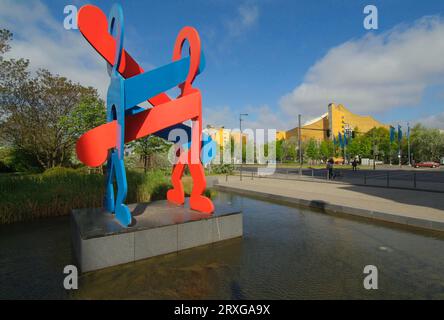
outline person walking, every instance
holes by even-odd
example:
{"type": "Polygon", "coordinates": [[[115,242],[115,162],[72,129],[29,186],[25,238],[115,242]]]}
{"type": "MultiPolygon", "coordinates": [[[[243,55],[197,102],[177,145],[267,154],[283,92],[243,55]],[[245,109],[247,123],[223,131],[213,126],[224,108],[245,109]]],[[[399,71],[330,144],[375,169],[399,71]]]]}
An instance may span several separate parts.
{"type": "Polygon", "coordinates": [[[355,157],[352,162],[352,169],[353,171],[357,171],[357,161],[355,157]]]}
{"type": "Polygon", "coordinates": [[[327,161],[327,165],[326,167],[328,171],[328,180],[333,179],[333,166],[334,162],[332,158],[331,158],[327,161]]]}

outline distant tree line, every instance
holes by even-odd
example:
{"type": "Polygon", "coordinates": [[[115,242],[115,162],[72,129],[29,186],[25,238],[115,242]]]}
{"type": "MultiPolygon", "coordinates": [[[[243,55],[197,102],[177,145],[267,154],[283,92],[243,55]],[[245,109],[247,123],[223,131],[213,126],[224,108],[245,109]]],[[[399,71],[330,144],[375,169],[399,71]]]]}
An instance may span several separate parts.
{"type": "MultiPolygon", "coordinates": [[[[348,143],[344,148],[330,140],[320,141],[314,139],[310,139],[302,142],[302,150],[304,161],[310,163],[314,164],[332,157],[343,157],[345,152],[347,158],[350,159],[355,157],[376,159],[388,163],[399,164],[398,154],[400,149],[403,163],[408,163],[408,139],[405,131],[398,143],[397,133],[395,133],[393,141],[390,141],[390,134],[389,130],[383,127],[377,127],[370,130],[364,133],[359,132],[358,128],[354,129],[354,138],[349,138],[348,143]]],[[[421,124],[416,124],[410,131],[410,149],[412,160],[417,162],[422,161],[439,161],[444,155],[444,135],[440,130],[426,127],[421,124]]],[[[298,161],[297,141],[278,141],[277,148],[277,155],[278,161],[298,161]],[[295,153],[286,153],[283,151],[285,147],[289,147],[293,149],[295,153]]]]}
{"type": "MultiPolygon", "coordinates": [[[[356,157],[374,159],[388,163],[399,164],[399,159],[398,155],[400,149],[402,163],[408,163],[408,140],[406,131],[403,134],[400,140],[396,131],[391,142],[389,129],[382,127],[376,127],[366,132],[360,132],[358,127],[355,127],[353,137],[347,138],[347,143],[345,147],[341,147],[337,138],[333,140],[324,140],[320,141],[313,138],[301,142],[302,158],[304,163],[315,165],[334,157],[352,159],[356,157]]],[[[425,161],[435,161],[439,162],[441,157],[444,157],[444,134],[438,129],[428,128],[421,124],[417,124],[410,129],[410,144],[411,160],[416,162],[425,161]]],[[[298,138],[294,136],[288,139],[284,139],[276,141],[276,161],[281,162],[299,162],[298,138]]],[[[244,139],[243,143],[242,152],[243,163],[246,163],[246,143],[244,139]]],[[[234,151],[235,147],[234,138],[231,136],[231,156],[235,157],[234,151]]],[[[257,147],[264,148],[264,155],[268,157],[268,144],[255,146],[257,147]]],[[[256,155],[254,151],[254,161],[257,162],[256,155]]],[[[221,153],[225,152],[221,148],[221,153]]]]}

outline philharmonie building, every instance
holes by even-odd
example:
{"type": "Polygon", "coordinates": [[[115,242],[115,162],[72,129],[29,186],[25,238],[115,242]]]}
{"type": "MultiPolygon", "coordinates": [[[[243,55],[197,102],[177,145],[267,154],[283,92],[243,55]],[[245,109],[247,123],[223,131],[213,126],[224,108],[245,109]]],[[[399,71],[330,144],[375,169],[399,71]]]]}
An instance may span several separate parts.
{"type": "MultiPolygon", "coordinates": [[[[388,129],[389,125],[384,124],[369,116],[365,116],[354,114],[343,105],[331,103],[328,106],[327,112],[320,116],[307,122],[301,126],[301,140],[303,141],[313,139],[320,141],[337,138],[339,133],[342,135],[346,134],[351,136],[356,130],[360,133],[364,133],[375,127],[384,127],[388,129]]],[[[299,128],[296,127],[287,131],[278,131],[277,135],[277,139],[289,139],[294,138],[298,139],[299,128]]]]}

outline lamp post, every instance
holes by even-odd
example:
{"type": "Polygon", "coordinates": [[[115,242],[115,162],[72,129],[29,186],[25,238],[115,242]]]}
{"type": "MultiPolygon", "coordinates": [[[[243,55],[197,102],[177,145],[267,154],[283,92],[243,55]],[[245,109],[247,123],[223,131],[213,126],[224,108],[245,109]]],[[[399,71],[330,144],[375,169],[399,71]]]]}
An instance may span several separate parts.
{"type": "Polygon", "coordinates": [[[410,126],[408,122],[407,125],[407,133],[408,149],[408,166],[411,166],[411,157],[410,140],[410,126]]]}
{"type": "Polygon", "coordinates": [[[375,134],[375,130],[373,130],[373,170],[376,170],[376,150],[377,150],[375,134]]]}
{"type": "Polygon", "coordinates": [[[402,166],[402,159],[401,148],[402,134],[401,127],[398,123],[398,152],[399,168],[403,167],[402,166]]]}
{"type": "Polygon", "coordinates": [[[240,157],[241,155],[240,176],[240,180],[242,180],[242,176],[243,162],[243,149],[242,132],[242,116],[248,116],[248,114],[246,113],[240,113],[239,115],[240,131],[239,135],[240,137],[240,141],[241,149],[240,147],[241,153],[240,157]]]}
{"type": "Polygon", "coordinates": [[[298,142],[299,160],[299,174],[301,177],[302,173],[302,158],[301,141],[301,114],[299,114],[298,117],[298,142]]]}

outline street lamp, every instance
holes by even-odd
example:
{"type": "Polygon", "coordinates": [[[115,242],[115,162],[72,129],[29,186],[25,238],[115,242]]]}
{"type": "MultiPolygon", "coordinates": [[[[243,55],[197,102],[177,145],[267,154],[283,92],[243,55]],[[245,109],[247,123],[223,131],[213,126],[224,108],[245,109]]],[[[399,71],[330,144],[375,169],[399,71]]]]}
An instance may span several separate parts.
{"type": "Polygon", "coordinates": [[[239,136],[240,134],[240,143],[241,149],[240,147],[241,153],[240,157],[241,155],[240,175],[240,179],[242,182],[242,178],[243,160],[243,149],[242,132],[242,116],[248,116],[248,114],[246,113],[240,113],[239,115],[240,131],[239,136]]]}
{"type": "Polygon", "coordinates": [[[299,160],[299,174],[301,177],[302,173],[302,157],[301,140],[301,114],[299,114],[298,117],[298,142],[299,160]]]}

